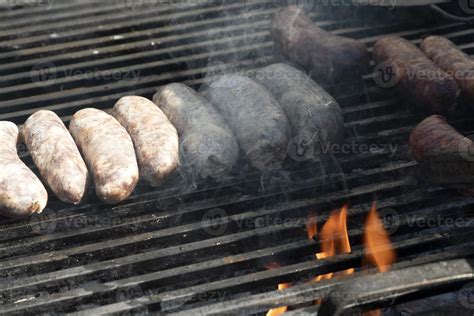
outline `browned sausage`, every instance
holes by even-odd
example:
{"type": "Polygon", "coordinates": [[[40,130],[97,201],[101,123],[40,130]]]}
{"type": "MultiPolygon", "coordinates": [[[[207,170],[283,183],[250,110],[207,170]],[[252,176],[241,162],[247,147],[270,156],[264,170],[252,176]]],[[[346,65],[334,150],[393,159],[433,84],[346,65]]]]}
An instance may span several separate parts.
{"type": "Polygon", "coordinates": [[[296,6],[290,6],[280,10],[274,15],[271,25],[271,34],[276,48],[283,52],[293,62],[300,65],[312,74],[313,78],[318,82],[333,83],[338,83],[341,81],[360,79],[363,74],[367,72],[369,64],[369,54],[366,46],[360,41],[353,39],[334,35],[318,27],[296,6]]]}
{"type": "Polygon", "coordinates": [[[423,176],[430,182],[441,185],[466,186],[472,188],[474,184],[474,144],[469,138],[465,137],[448,124],[443,116],[433,115],[421,122],[413,131],[410,136],[410,146],[416,160],[420,163],[423,176]]]}
{"type": "Polygon", "coordinates": [[[139,171],[132,140],[123,126],[114,118],[108,114],[100,110],[89,108],[78,111],[71,120],[69,129],[87,164],[94,180],[96,192],[99,198],[108,203],[116,203],[125,200],[133,191],[137,183],[139,176],[139,171]]]}
{"type": "Polygon", "coordinates": [[[133,140],[139,166],[141,177],[149,182],[153,186],[157,186],[163,183],[169,175],[175,171],[179,163],[179,144],[177,131],[162,111],[158,108],[156,104],[145,98],[137,96],[127,96],[120,99],[115,105],[111,113],[125,128],[128,132],[133,140]]]}
{"type": "Polygon", "coordinates": [[[440,67],[454,78],[457,82],[462,91],[465,100],[472,106],[474,106],[474,60],[472,59],[447,38],[440,36],[428,36],[422,43],[420,47],[423,52],[434,62],[440,67]]]}
{"type": "Polygon", "coordinates": [[[0,122],[0,215],[11,217],[23,217],[28,216],[34,213],[41,213],[46,206],[48,199],[48,195],[46,190],[41,182],[36,176],[19,158],[17,152],[17,143],[19,134],[17,126],[10,122],[0,122]]]}
{"type": "Polygon", "coordinates": [[[460,90],[455,80],[436,65],[419,50],[415,45],[400,37],[389,36],[381,39],[376,42],[373,53],[375,62],[384,67],[375,70],[383,73],[390,70],[389,76],[392,76],[392,86],[395,86],[402,96],[413,102],[423,110],[428,113],[433,114],[446,114],[454,112],[457,106],[458,97],[460,94],[460,90]]]}
{"type": "Polygon", "coordinates": [[[87,192],[89,185],[89,176],[87,168],[73,139],[61,120],[54,112],[41,110],[30,116],[23,126],[21,132],[22,137],[28,149],[35,164],[38,168],[41,175],[44,180],[59,199],[67,203],[78,204],[83,200],[87,192]]]}

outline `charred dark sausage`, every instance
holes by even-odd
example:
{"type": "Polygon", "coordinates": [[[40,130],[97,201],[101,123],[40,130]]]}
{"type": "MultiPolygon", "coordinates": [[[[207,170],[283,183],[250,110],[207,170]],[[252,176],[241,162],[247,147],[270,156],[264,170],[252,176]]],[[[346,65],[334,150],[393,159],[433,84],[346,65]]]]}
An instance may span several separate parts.
{"type": "Polygon", "coordinates": [[[416,160],[421,164],[422,174],[430,183],[441,185],[447,185],[471,188],[474,186],[474,143],[469,138],[465,137],[448,124],[444,117],[437,115],[433,115],[421,122],[413,131],[410,136],[410,146],[416,160]]]}
{"type": "Polygon", "coordinates": [[[360,80],[361,76],[368,71],[369,61],[369,54],[366,46],[361,42],[357,40],[332,34],[316,26],[302,10],[296,6],[290,6],[280,10],[274,15],[271,25],[271,34],[276,48],[283,52],[293,62],[301,66],[311,73],[317,82],[329,83],[333,83],[337,84],[341,81],[360,80]]]}
{"type": "Polygon", "coordinates": [[[384,72],[390,70],[391,78],[393,82],[392,86],[396,87],[400,94],[418,106],[424,111],[430,114],[446,114],[454,112],[457,107],[457,103],[460,90],[455,80],[436,65],[427,57],[413,44],[403,38],[390,36],[381,39],[376,42],[373,53],[374,59],[383,68],[377,70],[384,72]]]}
{"type": "Polygon", "coordinates": [[[420,47],[423,52],[434,62],[446,72],[452,76],[457,82],[462,91],[465,100],[474,109],[474,60],[468,55],[462,51],[453,43],[447,38],[440,36],[428,36],[422,43],[420,47]]]}

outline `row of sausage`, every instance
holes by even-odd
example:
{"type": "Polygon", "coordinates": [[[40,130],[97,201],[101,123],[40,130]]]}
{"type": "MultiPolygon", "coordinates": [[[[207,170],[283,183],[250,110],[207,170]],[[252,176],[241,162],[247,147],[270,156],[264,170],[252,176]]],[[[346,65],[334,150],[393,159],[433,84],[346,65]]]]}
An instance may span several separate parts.
{"type": "Polygon", "coordinates": [[[47,204],[48,194],[42,183],[35,175],[19,158],[16,149],[18,137],[25,143],[43,181],[60,200],[73,204],[80,204],[87,195],[88,189],[93,183],[97,196],[106,203],[116,203],[124,200],[132,193],[140,177],[154,186],[160,185],[176,170],[182,160],[197,175],[202,178],[212,177],[218,179],[232,170],[242,152],[251,165],[260,170],[279,168],[287,155],[290,139],[300,137],[303,153],[308,148],[313,149],[308,154],[312,158],[326,143],[339,143],[343,137],[343,117],[341,109],[334,99],[304,73],[286,64],[273,64],[246,76],[235,74],[222,76],[213,81],[202,94],[183,84],[176,83],[161,87],[151,101],[142,97],[128,96],[120,99],[109,114],[97,109],[89,108],[78,111],[72,118],[68,129],[54,112],[41,110],[29,117],[19,132],[15,124],[0,121],[0,215],[19,217],[42,211],[47,204]]]}
{"type": "MultiPolygon", "coordinates": [[[[441,36],[430,36],[424,39],[419,48],[408,40],[395,36],[386,36],[376,41],[372,56],[376,64],[375,75],[383,76],[378,83],[385,88],[395,88],[408,102],[416,104],[424,113],[446,115],[455,113],[461,103],[467,104],[472,111],[474,107],[474,61],[470,56],[460,50],[456,45],[446,38],[441,36]]],[[[332,34],[317,27],[303,11],[296,6],[289,6],[278,11],[272,19],[271,32],[275,47],[286,55],[290,60],[306,69],[320,83],[338,84],[342,81],[360,81],[362,75],[367,74],[369,68],[370,54],[365,44],[358,40],[332,34]]]]}
{"type": "MultiPolygon", "coordinates": [[[[418,47],[407,40],[396,36],[386,36],[376,41],[372,56],[375,62],[374,77],[376,83],[385,88],[395,88],[406,101],[417,106],[425,114],[433,114],[421,122],[411,133],[409,142],[414,157],[420,164],[421,175],[429,182],[438,185],[444,185],[460,188],[472,188],[474,184],[474,144],[472,140],[464,136],[451,126],[444,117],[435,114],[457,116],[465,111],[459,107],[464,106],[471,116],[474,108],[474,61],[470,56],[460,50],[454,43],[442,36],[430,36],[425,38],[418,47]]],[[[367,47],[359,40],[334,35],[319,28],[297,6],[290,6],[277,12],[273,18],[271,26],[271,32],[276,48],[282,52],[293,62],[305,68],[319,82],[337,84],[343,81],[359,81],[368,70],[370,57],[367,47]]]]}

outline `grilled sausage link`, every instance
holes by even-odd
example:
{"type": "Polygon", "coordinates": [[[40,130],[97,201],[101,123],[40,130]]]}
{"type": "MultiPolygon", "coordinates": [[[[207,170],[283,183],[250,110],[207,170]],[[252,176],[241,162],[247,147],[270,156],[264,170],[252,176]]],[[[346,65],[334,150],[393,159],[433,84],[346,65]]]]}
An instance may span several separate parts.
{"type": "Polygon", "coordinates": [[[87,168],[74,141],[69,132],[61,120],[54,112],[41,110],[30,116],[21,129],[21,136],[27,147],[35,164],[38,168],[41,175],[44,180],[54,193],[61,201],[77,205],[83,200],[86,195],[89,185],[89,176],[87,168]]]}
{"type": "Polygon", "coordinates": [[[280,167],[287,154],[287,146],[289,139],[290,129],[287,117],[279,104],[266,88],[255,81],[243,76],[235,75],[225,75],[212,82],[205,94],[211,103],[215,105],[235,134],[240,146],[254,167],[261,170],[266,170],[280,167]]]}
{"type": "Polygon", "coordinates": [[[12,122],[0,122],[0,215],[11,217],[25,217],[35,213],[41,213],[46,206],[48,199],[48,194],[42,183],[30,169],[22,162],[17,153],[16,147],[19,135],[18,128],[12,122]]]}
{"type": "Polygon", "coordinates": [[[412,101],[424,111],[431,114],[446,114],[455,111],[460,90],[455,80],[436,65],[428,58],[414,45],[405,39],[398,37],[389,36],[381,39],[376,42],[373,53],[375,62],[384,65],[382,71],[389,69],[393,75],[393,84],[402,95],[410,101],[412,101]]]}
{"type": "Polygon", "coordinates": [[[318,27],[296,6],[289,6],[278,11],[273,17],[271,24],[271,34],[276,48],[283,52],[293,62],[300,65],[312,74],[316,81],[327,83],[339,83],[339,81],[360,80],[361,76],[368,71],[369,63],[369,54],[366,46],[361,42],[357,40],[345,37],[334,35],[318,27]]]}
{"type": "Polygon", "coordinates": [[[439,36],[428,36],[422,43],[420,47],[423,52],[435,63],[454,78],[457,82],[462,91],[465,101],[474,107],[474,60],[468,55],[462,51],[453,43],[447,38],[439,36]]]}
{"type": "Polygon", "coordinates": [[[284,110],[291,124],[292,134],[292,140],[289,145],[289,153],[292,158],[298,160],[313,160],[318,159],[325,147],[341,142],[344,134],[344,120],[341,108],[333,98],[322,88],[304,73],[288,65],[279,63],[281,64],[274,64],[256,71],[255,76],[255,80],[267,88],[275,97],[279,102],[284,110]]]}
{"type": "Polygon", "coordinates": [[[157,186],[163,183],[169,175],[175,171],[179,164],[179,143],[177,131],[162,111],[152,102],[145,98],[137,96],[127,96],[120,99],[115,105],[111,113],[125,128],[130,135],[133,141],[137,157],[141,177],[146,180],[153,186],[157,186]]]}
{"type": "Polygon", "coordinates": [[[444,117],[437,115],[433,115],[421,122],[412,132],[410,136],[410,146],[415,158],[421,165],[422,175],[430,182],[439,185],[445,185],[472,188],[474,184],[474,143],[469,138],[465,137],[448,124],[444,117]]]}
{"type": "Polygon", "coordinates": [[[227,125],[222,117],[210,103],[188,86],[178,83],[174,83],[160,88],[154,96],[154,101],[162,110],[177,128],[181,138],[182,155],[186,166],[190,168],[192,172],[202,178],[210,177],[218,179],[231,171],[238,158],[239,152],[237,141],[234,135],[227,125]]]}
{"type": "Polygon", "coordinates": [[[116,203],[125,200],[133,191],[137,183],[139,176],[139,172],[132,140],[123,126],[114,118],[108,114],[100,110],[89,108],[78,111],[72,118],[69,129],[84,158],[94,180],[96,192],[99,198],[108,203],[116,203]]]}

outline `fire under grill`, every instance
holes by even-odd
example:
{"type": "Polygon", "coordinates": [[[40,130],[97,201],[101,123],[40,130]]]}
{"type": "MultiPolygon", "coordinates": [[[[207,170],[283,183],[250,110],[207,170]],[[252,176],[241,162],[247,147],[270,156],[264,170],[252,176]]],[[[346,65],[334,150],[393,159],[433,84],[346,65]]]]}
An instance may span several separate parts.
{"type": "MultiPolygon", "coordinates": [[[[447,313],[471,316],[474,310],[473,212],[474,198],[446,188],[432,187],[420,181],[407,145],[408,135],[422,118],[390,91],[377,86],[371,75],[366,75],[362,85],[327,87],[343,108],[347,146],[334,149],[337,162],[288,162],[282,170],[262,174],[248,168],[243,161],[232,175],[218,182],[198,182],[180,172],[165,185],[156,189],[140,184],[128,200],[116,206],[102,204],[92,195],[87,203],[77,207],[67,206],[52,196],[44,213],[26,220],[0,219],[0,314],[76,313],[84,314],[157,312],[188,315],[209,314],[264,314],[271,309],[289,305],[287,315],[318,313],[322,315],[341,315],[383,308],[383,315],[447,313]],[[314,213],[319,229],[333,212],[348,203],[347,224],[351,252],[317,260],[314,254],[322,252],[319,238],[308,239],[308,214],[314,213]],[[383,273],[365,263],[364,222],[375,201],[397,257],[390,271],[383,273]],[[316,276],[339,272],[355,268],[355,273],[314,282],[316,276]],[[293,285],[285,290],[277,290],[279,283],[293,285]]],[[[248,71],[279,61],[268,32],[271,14],[289,1],[262,0],[250,1],[65,1],[55,0],[24,4],[0,11],[0,119],[21,124],[39,108],[54,110],[66,123],[77,110],[88,107],[108,109],[123,95],[140,95],[150,98],[158,86],[173,82],[184,82],[197,89],[210,77],[227,72],[248,71]]],[[[468,53],[474,52],[474,30],[467,23],[443,20],[425,8],[396,9],[343,6],[333,10],[322,4],[309,1],[305,4],[314,7],[310,16],[321,28],[359,39],[371,48],[379,37],[390,34],[402,36],[416,43],[426,34],[440,34],[452,40],[468,53]]],[[[472,133],[473,119],[457,118],[450,123],[467,134],[472,133]]],[[[31,168],[36,169],[23,147],[19,152],[31,168]]]]}

